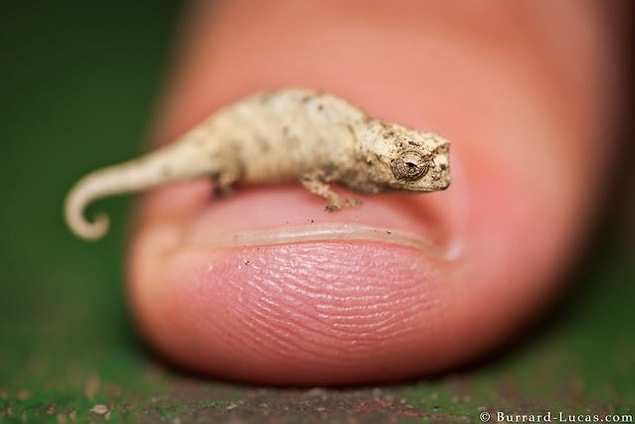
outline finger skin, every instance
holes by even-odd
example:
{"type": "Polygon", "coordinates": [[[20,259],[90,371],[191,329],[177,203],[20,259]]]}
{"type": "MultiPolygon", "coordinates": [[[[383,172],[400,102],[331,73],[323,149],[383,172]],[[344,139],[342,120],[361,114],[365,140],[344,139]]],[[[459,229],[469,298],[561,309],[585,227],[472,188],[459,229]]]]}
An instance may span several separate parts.
{"type": "Polygon", "coordinates": [[[308,86],[339,94],[376,116],[426,130],[436,130],[452,141],[452,186],[445,192],[411,197],[365,196],[362,208],[325,215],[322,202],[296,186],[246,188],[230,199],[210,200],[209,182],[188,183],[156,190],[144,197],[138,208],[129,257],[129,282],[133,308],[143,333],[156,350],[176,364],[214,376],[273,384],[352,384],[396,379],[449,369],[497,345],[538,312],[560,287],[560,278],[580,244],[606,173],[609,149],[597,142],[606,130],[611,101],[610,90],[603,89],[603,79],[614,71],[603,28],[589,5],[561,2],[571,20],[555,23],[550,12],[535,8],[530,3],[492,4],[417,2],[342,2],[324,3],[227,1],[212,8],[205,2],[195,5],[157,127],[157,141],[171,140],[223,104],[259,89],[286,86],[308,86]],[[437,255],[420,249],[375,241],[317,239],[300,243],[228,247],[192,243],[192,233],[213,240],[216,235],[233,231],[284,230],[307,224],[358,223],[407,231],[451,254],[437,255]]]}

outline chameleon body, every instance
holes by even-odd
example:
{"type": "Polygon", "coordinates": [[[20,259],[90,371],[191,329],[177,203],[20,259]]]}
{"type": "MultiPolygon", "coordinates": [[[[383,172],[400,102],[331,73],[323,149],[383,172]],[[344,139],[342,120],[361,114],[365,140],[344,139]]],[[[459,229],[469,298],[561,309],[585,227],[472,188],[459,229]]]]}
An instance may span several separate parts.
{"type": "Polygon", "coordinates": [[[235,183],[260,184],[299,181],[309,190],[327,200],[329,212],[360,204],[359,200],[343,198],[332,190],[329,183],[338,183],[360,193],[401,192],[426,192],[446,189],[450,184],[449,141],[434,133],[418,131],[401,125],[371,118],[361,110],[336,96],[308,89],[283,89],[256,93],[220,109],[174,142],[136,159],[97,170],[82,178],[71,190],[66,199],[65,215],[68,225],[77,236],[86,239],[98,239],[107,231],[109,222],[106,215],[99,213],[91,223],[84,218],[84,209],[93,201],[107,196],[140,191],[171,182],[207,177],[213,180],[215,193],[228,193],[235,183]]]}

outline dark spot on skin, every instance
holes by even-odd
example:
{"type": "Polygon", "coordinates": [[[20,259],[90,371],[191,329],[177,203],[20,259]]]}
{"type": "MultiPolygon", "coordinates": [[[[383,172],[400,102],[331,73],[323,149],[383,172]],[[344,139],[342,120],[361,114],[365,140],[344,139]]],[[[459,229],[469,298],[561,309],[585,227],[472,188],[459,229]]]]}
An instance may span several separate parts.
{"type": "Polygon", "coordinates": [[[289,127],[287,126],[283,126],[282,129],[283,136],[289,148],[293,149],[297,148],[300,144],[300,138],[292,134],[289,127]]]}
{"type": "Polygon", "coordinates": [[[408,141],[408,145],[413,146],[417,146],[419,145],[415,142],[410,140],[408,141]]]}
{"type": "Polygon", "coordinates": [[[283,126],[282,129],[282,133],[283,137],[286,142],[288,147],[292,149],[297,148],[300,144],[300,138],[292,134],[288,126],[283,126]]]}
{"type": "Polygon", "coordinates": [[[355,130],[351,124],[346,124],[348,130],[354,140],[355,145],[360,143],[360,141],[355,131],[355,130]]]}
{"type": "Polygon", "coordinates": [[[324,107],[324,105],[320,103],[317,107],[318,111],[323,111],[324,107]]]}
{"type": "Polygon", "coordinates": [[[331,162],[325,164],[322,168],[322,180],[325,182],[331,182],[335,180],[336,176],[338,173],[338,166],[335,164],[331,162]]]}
{"type": "Polygon", "coordinates": [[[370,156],[366,156],[364,159],[364,163],[369,167],[373,166],[379,159],[378,155],[374,153],[374,157],[370,156]]]}
{"type": "Polygon", "coordinates": [[[307,103],[311,98],[311,96],[307,95],[306,95],[302,97],[301,100],[302,103],[307,103]]]}

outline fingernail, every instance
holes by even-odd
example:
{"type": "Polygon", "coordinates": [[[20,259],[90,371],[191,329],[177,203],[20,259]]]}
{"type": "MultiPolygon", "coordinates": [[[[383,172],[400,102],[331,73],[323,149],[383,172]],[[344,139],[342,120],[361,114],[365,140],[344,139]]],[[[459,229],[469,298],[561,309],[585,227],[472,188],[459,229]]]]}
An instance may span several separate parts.
{"type": "Polygon", "coordinates": [[[184,245],[195,247],[228,248],[235,247],[246,247],[328,241],[357,241],[388,244],[420,250],[426,254],[441,260],[453,260],[459,255],[462,248],[458,240],[442,245],[425,239],[415,234],[398,229],[386,228],[354,223],[323,223],[308,225],[298,225],[251,231],[225,232],[215,232],[209,233],[198,231],[191,231],[185,234],[184,245]]]}

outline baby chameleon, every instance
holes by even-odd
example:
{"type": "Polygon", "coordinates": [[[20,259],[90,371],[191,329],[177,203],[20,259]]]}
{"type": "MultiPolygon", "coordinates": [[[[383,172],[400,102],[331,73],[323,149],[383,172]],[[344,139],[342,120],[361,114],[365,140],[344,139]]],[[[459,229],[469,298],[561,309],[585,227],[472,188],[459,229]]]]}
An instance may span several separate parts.
{"type": "Polygon", "coordinates": [[[401,125],[368,117],[364,112],[338,97],[308,89],[284,89],[257,93],[222,108],[174,142],[137,159],[100,169],[87,175],[76,184],[66,198],[65,215],[68,225],[77,236],[93,241],[104,235],[109,225],[108,216],[99,213],[93,222],[85,221],[84,210],[92,201],[106,196],[139,191],[167,183],[205,177],[212,178],[215,194],[229,193],[236,182],[256,184],[299,181],[311,192],[325,199],[328,203],[325,210],[332,211],[361,204],[358,200],[344,198],[332,190],[328,183],[338,183],[360,193],[401,192],[426,192],[446,189],[450,185],[449,142],[435,133],[418,131],[401,125]]]}

